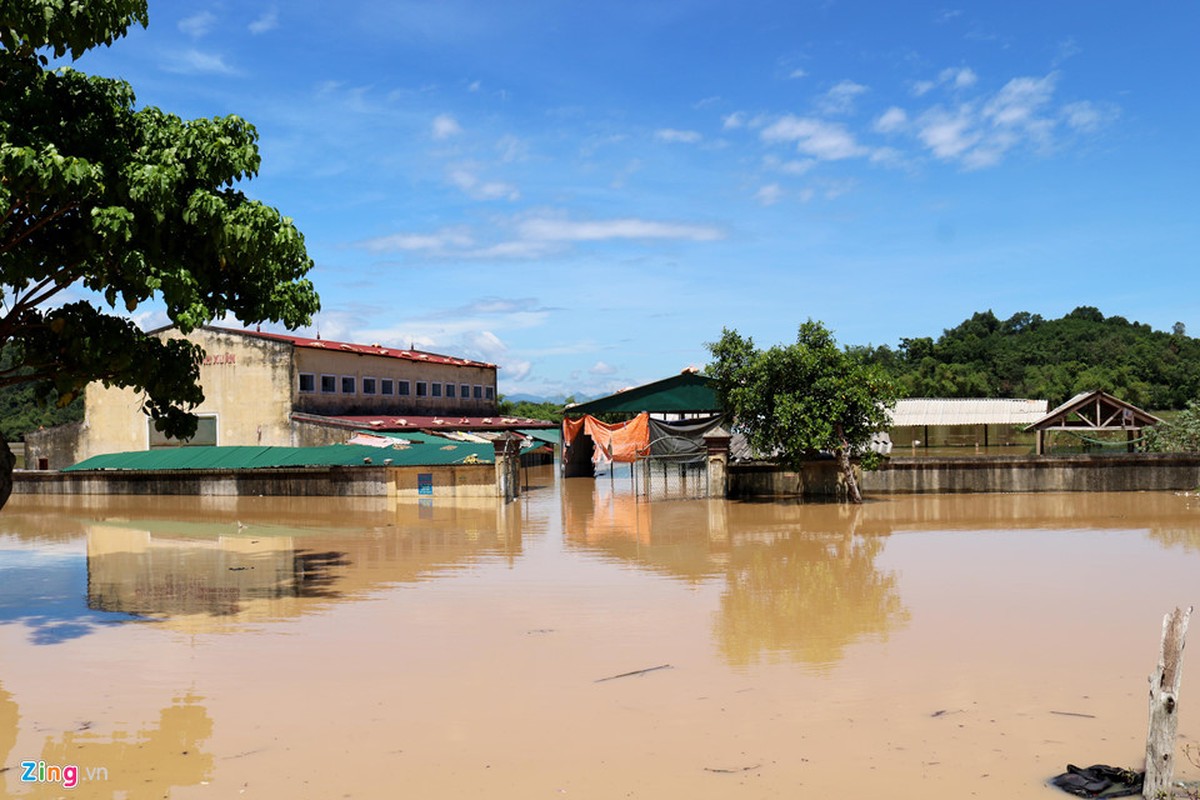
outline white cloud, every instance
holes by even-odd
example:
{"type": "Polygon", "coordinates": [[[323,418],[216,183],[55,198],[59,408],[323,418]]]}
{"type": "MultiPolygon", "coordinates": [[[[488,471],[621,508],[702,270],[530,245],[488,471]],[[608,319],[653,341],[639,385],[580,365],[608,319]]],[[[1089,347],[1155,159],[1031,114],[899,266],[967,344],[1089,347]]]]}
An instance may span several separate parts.
{"type": "Polygon", "coordinates": [[[278,8],[272,7],[265,12],[252,22],[248,27],[250,33],[257,35],[270,31],[278,27],[279,21],[278,8]]]}
{"type": "Polygon", "coordinates": [[[475,80],[468,85],[468,91],[474,93],[480,92],[482,88],[482,84],[480,80],[475,80]]]}
{"type": "Polygon", "coordinates": [[[454,117],[448,114],[442,114],[435,117],[432,123],[432,135],[435,140],[444,140],[462,133],[462,128],[454,117]]]}
{"type": "Polygon", "coordinates": [[[939,158],[948,160],[957,158],[979,142],[982,136],[973,126],[973,121],[968,108],[963,107],[953,114],[940,107],[936,107],[924,113],[917,121],[919,139],[939,158]]]}
{"type": "Polygon", "coordinates": [[[1087,101],[1081,101],[1065,105],[1062,110],[1063,119],[1069,127],[1077,131],[1088,133],[1094,132],[1110,121],[1115,117],[1115,112],[1110,109],[1106,109],[1087,101]]]}
{"type": "Polygon", "coordinates": [[[602,360],[598,360],[588,371],[590,375],[601,376],[605,376],[612,375],[617,373],[617,368],[607,363],[602,360]]]}
{"type": "Polygon", "coordinates": [[[882,133],[892,133],[900,130],[906,126],[908,119],[907,113],[902,109],[893,105],[877,118],[873,126],[875,131],[882,133]]]}
{"type": "Polygon", "coordinates": [[[519,224],[518,229],[522,239],[546,242],[572,242],[601,241],[617,239],[678,239],[698,242],[718,240],[724,238],[723,232],[714,227],[628,218],[607,220],[583,221],[544,217],[526,220],[519,224]]]}
{"type": "Polygon", "coordinates": [[[746,124],[745,113],[741,111],[737,111],[722,117],[722,121],[723,129],[729,130],[732,129],[738,129],[742,127],[746,124]]]}
{"type": "Polygon", "coordinates": [[[764,206],[774,205],[783,197],[784,192],[778,183],[773,183],[762,186],[755,194],[755,199],[764,206]]]}
{"type": "Polygon", "coordinates": [[[961,68],[948,68],[942,71],[939,75],[939,82],[944,84],[948,83],[953,85],[954,88],[959,89],[967,88],[975,84],[978,80],[977,75],[969,68],[963,67],[961,68]]]}
{"type": "Polygon", "coordinates": [[[498,140],[496,144],[496,150],[500,153],[500,158],[503,163],[510,163],[524,160],[528,154],[528,148],[527,144],[517,137],[512,135],[505,135],[498,140]]]}
{"type": "Polygon", "coordinates": [[[843,80],[828,90],[818,102],[818,106],[824,114],[846,114],[854,111],[854,104],[857,97],[868,91],[868,87],[849,80],[843,80]]]}
{"type": "Polygon", "coordinates": [[[807,77],[809,73],[802,69],[798,68],[791,71],[788,75],[789,79],[801,79],[807,77]]]}
{"type": "Polygon", "coordinates": [[[193,49],[182,51],[169,52],[163,65],[165,71],[181,74],[204,74],[231,75],[238,74],[236,70],[225,62],[224,57],[218,54],[207,53],[193,49]]]}
{"type": "Polygon", "coordinates": [[[764,166],[768,169],[792,176],[800,176],[809,172],[817,163],[815,159],[791,160],[783,160],[773,155],[769,155],[764,158],[764,166]]]}
{"type": "Polygon", "coordinates": [[[881,147],[872,151],[870,158],[871,163],[887,166],[897,166],[902,165],[904,161],[903,154],[898,150],[888,147],[881,147]]]}
{"type": "Polygon", "coordinates": [[[358,242],[356,246],[377,253],[394,252],[398,251],[440,253],[453,249],[466,248],[473,246],[472,237],[462,229],[444,229],[434,233],[425,234],[403,233],[374,238],[358,242]]]}
{"type": "MultiPolygon", "coordinates": [[[[876,121],[875,127],[879,132],[912,131],[920,142],[938,159],[957,162],[966,169],[981,169],[999,164],[1009,152],[1023,147],[1046,154],[1054,149],[1056,132],[1067,131],[1078,134],[1094,133],[1117,116],[1117,109],[1103,107],[1087,101],[1072,102],[1055,109],[1054,95],[1059,74],[1052,72],[1042,77],[1023,76],[1011,79],[998,92],[969,99],[952,107],[934,106],[910,121],[890,109],[876,121]]],[[[944,71],[940,76],[943,83],[960,88],[969,88],[977,82],[974,73],[962,68],[944,71]]],[[[895,160],[891,154],[884,154],[880,160],[895,160]]]]}
{"type": "Polygon", "coordinates": [[[643,168],[643,162],[639,159],[634,158],[628,161],[614,176],[610,184],[611,188],[618,189],[624,188],[631,177],[643,168]]]}
{"type": "Polygon", "coordinates": [[[932,81],[924,80],[920,81],[917,81],[912,84],[911,91],[914,96],[919,97],[923,96],[936,87],[936,83],[932,81]]]}
{"type": "Polygon", "coordinates": [[[698,143],[702,138],[701,134],[695,131],[672,129],[668,128],[666,129],[661,129],[655,132],[655,138],[661,141],[669,143],[698,143]]]}
{"type": "Polygon", "coordinates": [[[468,167],[459,167],[450,170],[448,177],[451,183],[473,199],[482,200],[506,199],[512,201],[519,199],[520,193],[518,189],[511,184],[497,181],[483,181],[468,167]]]}
{"type": "Polygon", "coordinates": [[[693,103],[692,108],[698,110],[720,102],[721,98],[720,96],[709,96],[693,103]]]}
{"type": "Polygon", "coordinates": [[[1012,79],[985,105],[982,111],[983,116],[990,119],[994,124],[1003,126],[1027,123],[1041,109],[1048,103],[1053,93],[1057,77],[1056,73],[1052,73],[1041,79],[1025,77],[1012,79]]]}
{"type": "Polygon", "coordinates": [[[217,21],[217,17],[211,12],[207,11],[203,11],[180,20],[177,27],[180,31],[193,38],[201,38],[210,32],[217,21]]]}
{"type": "Polygon", "coordinates": [[[866,155],[869,151],[857,143],[853,135],[840,124],[809,118],[803,118],[787,115],[765,128],[761,134],[763,140],[769,142],[795,142],[798,152],[823,160],[837,160],[866,155]]]}

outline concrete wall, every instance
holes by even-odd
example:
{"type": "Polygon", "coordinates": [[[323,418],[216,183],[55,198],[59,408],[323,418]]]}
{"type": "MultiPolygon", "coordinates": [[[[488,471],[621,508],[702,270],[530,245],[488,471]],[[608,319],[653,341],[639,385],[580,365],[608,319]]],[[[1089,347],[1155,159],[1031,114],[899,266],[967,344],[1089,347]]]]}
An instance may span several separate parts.
{"type": "Polygon", "coordinates": [[[237,470],[116,471],[102,472],[14,472],[14,495],[135,495],[395,497],[403,498],[438,497],[497,497],[499,492],[493,463],[428,467],[389,467],[379,466],[237,470]],[[420,494],[422,474],[431,476],[432,494],[420,494]]]}
{"type": "MultiPolygon", "coordinates": [[[[199,329],[184,337],[203,347],[207,355],[200,368],[200,382],[206,398],[194,411],[197,415],[217,417],[217,445],[240,445],[291,446],[290,410],[292,385],[290,344],[218,331],[199,329]]],[[[149,420],[141,411],[141,397],[130,389],[108,388],[94,382],[87,388],[83,431],[75,461],[103,453],[147,450],[149,446],[149,420]]],[[[167,330],[160,334],[165,337],[178,337],[177,331],[167,330]]]]}
{"type": "Polygon", "coordinates": [[[392,470],[395,497],[403,499],[419,499],[423,497],[497,497],[500,491],[498,486],[495,465],[490,463],[417,467],[392,470]],[[433,493],[422,495],[420,491],[421,475],[429,476],[433,493]]]}
{"type": "Polygon", "coordinates": [[[833,459],[810,461],[798,472],[767,464],[733,464],[728,467],[728,496],[733,498],[785,496],[826,497],[831,498],[844,496],[840,473],[833,459]]]}
{"type": "Polygon", "coordinates": [[[864,494],[1004,492],[1145,491],[1193,490],[1200,486],[1200,455],[1182,454],[1133,454],[1127,455],[1022,456],[986,458],[892,458],[882,470],[863,474],[861,483],[864,494]]]}
{"type": "MultiPolygon", "coordinates": [[[[878,471],[864,472],[855,467],[863,495],[941,493],[1119,492],[1124,491],[1182,491],[1200,488],[1200,455],[1178,454],[1091,455],[1045,456],[914,458],[892,458],[878,471]]],[[[832,459],[808,462],[799,473],[764,464],[733,464],[729,470],[729,496],[734,498],[784,496],[830,498],[843,496],[841,475],[832,459]]]]}
{"type": "Polygon", "coordinates": [[[77,463],[80,444],[82,439],[83,422],[74,422],[39,431],[27,433],[25,437],[25,469],[39,469],[39,459],[47,459],[47,469],[56,470],[77,463]]]}
{"type": "Polygon", "coordinates": [[[391,496],[393,484],[386,467],[348,467],[239,470],[116,471],[102,472],[36,472],[14,473],[14,495],[175,495],[228,496],[391,496]]]}
{"type": "Polygon", "coordinates": [[[305,420],[292,420],[293,433],[292,442],[295,447],[315,447],[347,443],[355,434],[354,429],[305,420]]]}
{"type": "Polygon", "coordinates": [[[489,368],[424,362],[336,350],[325,351],[298,347],[295,354],[296,367],[292,387],[292,396],[296,410],[320,415],[362,415],[371,414],[487,416],[497,412],[496,386],[496,370],[489,368]],[[299,392],[299,377],[301,373],[315,376],[315,392],[299,392]],[[381,395],[378,381],[387,378],[397,382],[394,395],[381,395]],[[362,378],[376,378],[376,393],[368,396],[362,392],[362,378]],[[322,392],[322,375],[335,377],[336,392],[322,392]],[[355,392],[351,394],[341,392],[343,376],[355,378],[355,392]],[[398,381],[408,381],[409,395],[399,395],[398,381]],[[416,394],[418,381],[426,384],[427,394],[420,397],[416,394]],[[463,384],[471,386],[471,397],[461,398],[463,384]],[[455,397],[447,397],[446,384],[454,385],[455,397]],[[480,400],[473,397],[476,385],[483,387],[480,400]],[[432,387],[435,383],[439,385],[441,397],[434,397],[432,387]],[[487,398],[488,389],[493,397],[487,398]]]}

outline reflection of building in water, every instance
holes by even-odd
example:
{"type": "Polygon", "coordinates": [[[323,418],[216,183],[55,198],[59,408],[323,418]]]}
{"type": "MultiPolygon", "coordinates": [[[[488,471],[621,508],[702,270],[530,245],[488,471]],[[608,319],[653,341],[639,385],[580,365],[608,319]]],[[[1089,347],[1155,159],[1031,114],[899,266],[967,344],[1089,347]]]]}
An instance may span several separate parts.
{"type": "Polygon", "coordinates": [[[288,597],[317,597],[330,595],[337,576],[336,568],[349,565],[339,551],[316,552],[297,547],[294,537],[267,537],[256,539],[238,536],[219,536],[212,540],[155,538],[146,530],[97,527],[88,533],[88,604],[93,609],[143,615],[175,616],[193,614],[234,615],[254,600],[270,600],[288,597]]]}
{"type": "Polygon", "coordinates": [[[712,500],[637,503],[630,493],[615,492],[602,481],[566,480],[563,493],[564,533],[571,544],[660,573],[694,582],[723,578],[725,586],[714,631],[718,647],[730,664],[741,665],[764,659],[793,659],[816,665],[833,665],[848,644],[870,637],[882,637],[908,619],[895,574],[882,572],[874,566],[886,540],[878,534],[857,534],[867,516],[863,510],[838,504],[740,503],[712,500]]]}
{"type": "Polygon", "coordinates": [[[171,706],[162,709],[155,725],[130,734],[118,733],[110,737],[96,735],[86,730],[64,732],[58,738],[48,738],[39,758],[47,764],[78,765],[79,783],[73,794],[92,789],[91,796],[124,797],[128,800],[158,800],[169,795],[172,788],[197,785],[213,776],[214,756],[199,749],[213,733],[213,723],[200,697],[189,694],[175,699],[171,706]],[[89,773],[95,786],[88,783],[89,773]]]}
{"type": "Polygon", "coordinates": [[[368,515],[369,527],[344,529],[290,527],[237,522],[223,524],[190,520],[124,520],[117,524],[86,524],[89,605],[93,608],[163,618],[165,624],[191,631],[222,630],[250,621],[291,617],[318,610],[344,597],[355,598],[390,584],[422,581],[480,558],[516,558],[522,550],[521,505],[505,505],[492,498],[471,503],[459,500],[452,504],[407,505],[387,515],[368,515]]]}

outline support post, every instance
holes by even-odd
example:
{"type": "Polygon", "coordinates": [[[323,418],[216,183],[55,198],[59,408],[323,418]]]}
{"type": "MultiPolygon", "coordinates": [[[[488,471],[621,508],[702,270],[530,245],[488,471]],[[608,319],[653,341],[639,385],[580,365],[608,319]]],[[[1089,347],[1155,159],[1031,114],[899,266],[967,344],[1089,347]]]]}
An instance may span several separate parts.
{"type": "Polygon", "coordinates": [[[1146,749],[1146,770],[1142,796],[1148,800],[1170,797],[1175,755],[1175,745],[1178,721],[1178,695],[1182,673],[1183,652],[1192,606],[1185,611],[1178,608],[1164,616],[1160,657],[1154,674],[1150,676],[1149,713],[1149,726],[1146,749]]]}
{"type": "Polygon", "coordinates": [[[731,434],[722,427],[718,426],[702,437],[706,445],[707,489],[707,497],[712,498],[724,499],[728,492],[728,465],[730,452],[731,434]]]}
{"type": "Polygon", "coordinates": [[[505,433],[493,440],[495,467],[496,493],[506,503],[511,501],[520,495],[520,444],[523,438],[511,433],[505,433]]]}

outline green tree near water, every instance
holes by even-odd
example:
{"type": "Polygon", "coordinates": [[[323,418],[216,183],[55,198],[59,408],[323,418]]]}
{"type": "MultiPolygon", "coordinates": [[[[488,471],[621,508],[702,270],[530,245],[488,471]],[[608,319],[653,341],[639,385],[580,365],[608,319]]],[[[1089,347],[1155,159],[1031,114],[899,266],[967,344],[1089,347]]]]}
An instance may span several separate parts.
{"type": "Polygon", "coordinates": [[[862,503],[850,456],[859,454],[869,463],[874,455],[867,449],[873,435],[886,428],[896,395],[893,383],[881,368],[865,363],[857,354],[841,349],[823,324],[809,320],[800,326],[795,344],[758,350],[751,339],[725,328],[719,341],[707,345],[715,360],[708,367],[708,374],[713,377],[722,408],[732,415],[736,426],[742,429],[757,452],[778,454],[779,461],[795,468],[821,451],[833,453],[837,460],[850,502],[862,503]]]}
{"type": "MultiPolygon", "coordinates": [[[[133,25],[149,23],[146,0],[0,0],[0,344],[12,357],[0,373],[0,388],[30,383],[38,399],[66,406],[92,380],[139,391],[145,410],[167,434],[183,439],[195,432],[197,418],[188,411],[204,399],[197,382],[203,352],[191,343],[148,336],[125,316],[151,300],[161,301],[171,322],[183,333],[230,313],[245,323],[276,321],[293,328],[308,323],[320,304],[313,285],[305,277],[312,265],[299,230],[275,209],[246,197],[235,184],[256,174],[260,163],[255,128],[238,116],[187,121],[152,107],[137,108],[132,88],[123,81],[91,76],[69,68],[50,69],[50,57],[77,59],[94,46],[111,44],[133,25]],[[68,299],[83,289],[95,299],[68,299]]],[[[8,498],[13,460],[6,444],[0,443],[0,503],[8,498]]]]}

